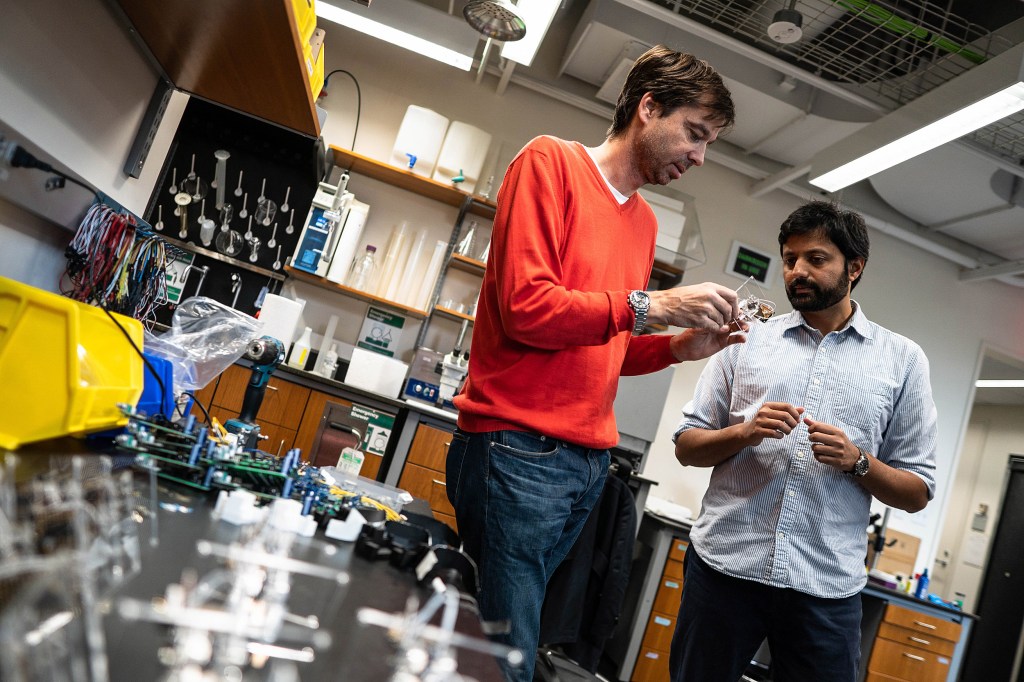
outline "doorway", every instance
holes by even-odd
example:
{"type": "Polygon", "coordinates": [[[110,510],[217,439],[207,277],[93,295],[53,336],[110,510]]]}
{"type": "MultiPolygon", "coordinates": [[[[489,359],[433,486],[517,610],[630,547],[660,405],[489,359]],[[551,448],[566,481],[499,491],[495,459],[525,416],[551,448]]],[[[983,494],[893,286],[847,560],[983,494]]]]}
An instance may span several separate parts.
{"type": "Polygon", "coordinates": [[[1021,647],[1024,636],[1024,554],[1020,550],[1020,538],[1024,536],[1024,455],[1010,455],[1001,512],[992,541],[975,611],[981,619],[976,623],[966,654],[961,678],[962,682],[989,682],[995,680],[1014,680],[1024,682],[1024,672],[1021,668],[1021,647]]]}

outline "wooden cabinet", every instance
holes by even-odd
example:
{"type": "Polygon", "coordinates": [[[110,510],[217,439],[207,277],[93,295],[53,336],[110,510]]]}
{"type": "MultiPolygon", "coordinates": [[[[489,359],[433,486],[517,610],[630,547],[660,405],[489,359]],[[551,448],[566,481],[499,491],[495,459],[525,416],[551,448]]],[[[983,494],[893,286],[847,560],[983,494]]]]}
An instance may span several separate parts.
{"type": "Polygon", "coordinates": [[[665,682],[669,679],[668,660],[680,604],[683,584],[683,559],[689,542],[681,537],[673,537],[667,559],[662,570],[660,581],[644,634],[639,655],[631,677],[632,682],[665,682]]]}
{"type": "Polygon", "coordinates": [[[227,0],[212,3],[201,0],[178,0],[168,3],[158,3],[147,0],[116,0],[125,18],[165,75],[176,87],[232,109],[244,112],[314,138],[319,136],[320,128],[295,13],[295,6],[291,0],[268,0],[256,6],[243,0],[227,0]]]}
{"type": "Polygon", "coordinates": [[[868,665],[868,680],[895,680],[909,682],[941,682],[948,679],[953,653],[961,634],[961,624],[893,604],[889,604],[882,619],[868,665]]]}
{"type": "Polygon", "coordinates": [[[447,498],[446,487],[446,458],[452,435],[449,431],[422,424],[418,425],[407,456],[398,487],[407,491],[414,496],[428,501],[435,516],[457,530],[454,510],[447,498]]]}

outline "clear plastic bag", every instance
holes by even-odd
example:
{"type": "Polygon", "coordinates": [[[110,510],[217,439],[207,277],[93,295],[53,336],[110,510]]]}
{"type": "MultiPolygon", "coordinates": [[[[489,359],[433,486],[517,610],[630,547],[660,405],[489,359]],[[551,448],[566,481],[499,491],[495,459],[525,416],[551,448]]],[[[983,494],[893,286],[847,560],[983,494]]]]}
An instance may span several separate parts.
{"type": "Polygon", "coordinates": [[[249,343],[261,335],[261,324],[257,319],[208,297],[191,297],[181,302],[173,314],[171,328],[162,334],[154,335],[147,330],[145,334],[145,351],[172,362],[174,381],[174,394],[178,396],[187,391],[195,391],[203,388],[244,354],[249,343]]]}

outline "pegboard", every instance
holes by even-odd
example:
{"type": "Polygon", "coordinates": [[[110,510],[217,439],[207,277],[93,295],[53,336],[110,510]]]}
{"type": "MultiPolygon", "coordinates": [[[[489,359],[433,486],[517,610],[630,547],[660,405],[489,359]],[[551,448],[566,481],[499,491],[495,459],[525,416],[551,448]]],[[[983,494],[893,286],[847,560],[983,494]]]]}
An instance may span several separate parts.
{"type": "MultiPolygon", "coordinates": [[[[194,268],[207,267],[200,293],[250,314],[255,314],[262,289],[277,293],[284,279],[284,267],[294,252],[319,181],[326,169],[323,142],[193,97],[187,104],[148,206],[145,219],[157,228],[161,236],[195,254],[194,268]],[[222,149],[230,155],[224,163],[223,201],[230,209],[230,217],[217,209],[216,153],[222,149]],[[275,205],[274,215],[267,224],[258,220],[258,199],[262,196],[275,205]],[[218,236],[232,230],[244,241],[241,250],[234,254],[218,236]],[[200,220],[202,216],[216,223],[210,244],[202,244],[200,220]],[[188,194],[184,226],[178,213],[177,195],[188,194]],[[199,192],[189,176],[193,171],[206,190],[199,192]],[[247,233],[259,243],[244,240],[247,233]]],[[[182,292],[182,298],[195,295],[201,273],[192,270],[182,292]]],[[[170,309],[157,316],[163,322],[170,322],[170,309]]]]}

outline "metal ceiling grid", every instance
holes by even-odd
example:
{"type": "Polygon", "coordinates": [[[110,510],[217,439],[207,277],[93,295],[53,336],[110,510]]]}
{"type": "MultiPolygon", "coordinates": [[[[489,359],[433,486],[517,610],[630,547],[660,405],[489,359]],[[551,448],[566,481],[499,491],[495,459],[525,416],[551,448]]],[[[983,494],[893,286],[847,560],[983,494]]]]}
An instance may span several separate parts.
{"type": "MultiPolygon", "coordinates": [[[[926,0],[799,0],[793,7],[803,15],[801,40],[783,45],[770,40],[765,29],[776,11],[790,4],[781,0],[648,0],[657,5],[747,43],[818,76],[844,84],[894,110],[1012,47],[1015,42],[926,0]]],[[[1018,162],[1024,155],[1024,114],[1006,118],[971,135],[969,139],[1003,157],[1018,162]]]]}
{"type": "Polygon", "coordinates": [[[924,0],[888,0],[885,4],[863,0],[801,0],[794,6],[803,16],[803,39],[791,44],[774,43],[765,30],[775,11],[789,4],[778,0],[648,0],[795,64],[813,74],[873,92],[883,103],[896,108],[1011,47],[1012,42],[924,0]]]}

